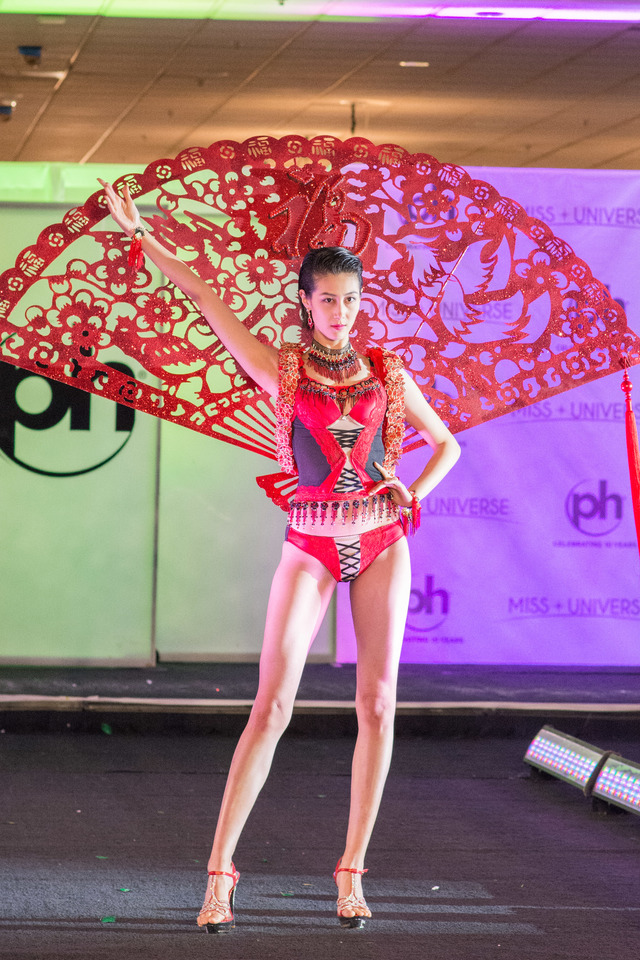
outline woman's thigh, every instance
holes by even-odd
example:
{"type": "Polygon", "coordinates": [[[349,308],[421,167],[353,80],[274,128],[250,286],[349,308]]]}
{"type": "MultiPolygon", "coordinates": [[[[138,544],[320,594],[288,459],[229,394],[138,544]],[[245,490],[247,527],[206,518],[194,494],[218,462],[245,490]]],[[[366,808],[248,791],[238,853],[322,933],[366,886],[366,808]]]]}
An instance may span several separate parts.
{"type": "Polygon", "coordinates": [[[280,562],[273,579],[268,605],[264,637],[260,660],[260,675],[259,696],[292,698],[295,694],[308,652],[321,624],[335,587],[335,579],[318,560],[285,541],[280,562]]]}
{"type": "Polygon", "coordinates": [[[407,540],[403,537],[380,554],[351,585],[350,599],[357,644],[358,695],[374,694],[380,685],[389,685],[395,693],[398,666],[406,622],[411,586],[411,572],[407,540]]]}

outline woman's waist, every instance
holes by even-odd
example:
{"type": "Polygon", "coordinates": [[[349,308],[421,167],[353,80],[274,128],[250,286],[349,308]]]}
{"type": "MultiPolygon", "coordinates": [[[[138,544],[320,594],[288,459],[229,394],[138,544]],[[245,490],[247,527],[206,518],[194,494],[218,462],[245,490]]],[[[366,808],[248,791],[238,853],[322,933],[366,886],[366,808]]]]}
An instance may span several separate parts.
{"type": "Polygon", "coordinates": [[[388,491],[371,496],[363,492],[359,494],[341,494],[325,499],[307,499],[296,494],[290,506],[288,522],[291,528],[299,532],[317,536],[335,537],[342,535],[357,535],[377,528],[399,519],[399,508],[388,491]]]}

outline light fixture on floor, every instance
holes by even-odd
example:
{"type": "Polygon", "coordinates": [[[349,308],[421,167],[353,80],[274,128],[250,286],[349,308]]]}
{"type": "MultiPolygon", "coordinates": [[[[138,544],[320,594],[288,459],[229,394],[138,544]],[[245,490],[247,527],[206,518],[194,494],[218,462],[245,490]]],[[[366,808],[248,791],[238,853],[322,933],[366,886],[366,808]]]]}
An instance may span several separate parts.
{"type": "Polygon", "coordinates": [[[612,753],[608,757],[598,775],[592,794],[593,798],[597,799],[640,815],[640,764],[628,761],[616,754],[612,753]]]}
{"type": "Polygon", "coordinates": [[[599,773],[612,752],[602,750],[554,729],[550,726],[544,726],[532,741],[523,760],[535,769],[580,788],[586,796],[590,796],[599,773]]]}

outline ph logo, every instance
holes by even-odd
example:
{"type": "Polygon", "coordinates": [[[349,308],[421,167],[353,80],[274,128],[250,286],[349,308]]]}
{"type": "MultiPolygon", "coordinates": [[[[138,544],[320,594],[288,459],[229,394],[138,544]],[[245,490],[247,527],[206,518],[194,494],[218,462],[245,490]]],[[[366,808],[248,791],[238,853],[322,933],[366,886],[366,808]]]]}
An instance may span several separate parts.
{"type": "MultiPolygon", "coordinates": [[[[0,363],[0,451],[18,466],[38,474],[54,477],[70,477],[90,472],[108,463],[124,448],[132,433],[135,417],[134,410],[68,385],[39,376],[6,363],[0,363]]],[[[133,373],[126,364],[113,362],[108,365],[133,377],[133,373]]]]}
{"type": "Polygon", "coordinates": [[[608,535],[619,526],[623,516],[623,497],[619,494],[608,491],[608,485],[606,480],[600,480],[598,485],[597,494],[588,488],[592,481],[582,481],[571,489],[565,501],[565,512],[571,524],[582,534],[595,537],[608,535]]]}
{"type": "Polygon", "coordinates": [[[423,588],[415,588],[411,589],[407,625],[411,630],[424,632],[436,630],[444,623],[449,612],[450,602],[449,592],[443,588],[436,588],[434,575],[425,575],[423,588]]]}

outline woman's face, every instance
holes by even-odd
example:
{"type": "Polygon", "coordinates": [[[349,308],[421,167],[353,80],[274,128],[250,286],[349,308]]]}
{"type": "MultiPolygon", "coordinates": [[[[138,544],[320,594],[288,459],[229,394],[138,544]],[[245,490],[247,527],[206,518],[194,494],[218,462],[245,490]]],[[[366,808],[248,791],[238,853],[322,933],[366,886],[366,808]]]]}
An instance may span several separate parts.
{"type": "Polygon", "coordinates": [[[304,307],[312,314],[314,338],[321,344],[330,348],[345,347],[359,311],[361,292],[359,280],[356,274],[346,273],[314,275],[314,288],[310,296],[301,290],[300,297],[304,307]]]}

